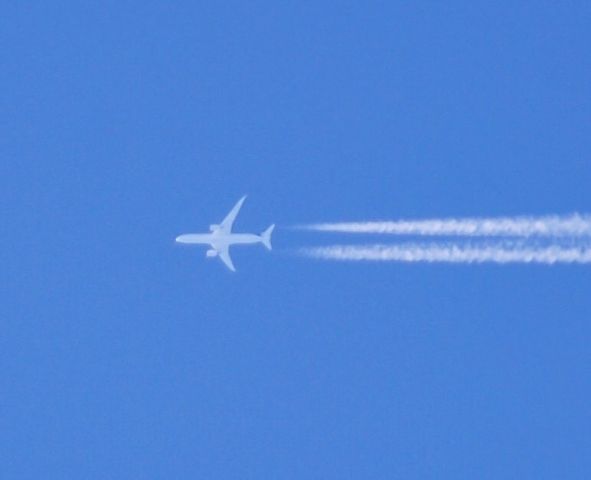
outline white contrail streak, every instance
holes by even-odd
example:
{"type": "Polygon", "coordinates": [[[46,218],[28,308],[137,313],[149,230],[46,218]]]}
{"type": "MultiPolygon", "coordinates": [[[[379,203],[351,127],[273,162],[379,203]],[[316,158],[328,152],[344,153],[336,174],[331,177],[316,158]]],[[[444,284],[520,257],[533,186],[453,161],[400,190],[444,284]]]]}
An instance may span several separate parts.
{"type": "Polygon", "coordinates": [[[306,248],[299,251],[305,255],[321,259],[344,261],[373,261],[445,263],[483,263],[487,262],[500,264],[515,263],[535,263],[542,264],[571,263],[587,264],[591,262],[591,246],[565,246],[555,245],[541,246],[513,245],[501,243],[478,246],[454,243],[405,243],[396,245],[337,245],[306,248]]]}
{"type": "Polygon", "coordinates": [[[517,217],[482,218],[461,218],[385,221],[356,222],[322,223],[306,225],[299,228],[316,231],[350,233],[383,234],[429,236],[524,237],[591,237],[591,215],[572,214],[567,216],[517,217]]]}

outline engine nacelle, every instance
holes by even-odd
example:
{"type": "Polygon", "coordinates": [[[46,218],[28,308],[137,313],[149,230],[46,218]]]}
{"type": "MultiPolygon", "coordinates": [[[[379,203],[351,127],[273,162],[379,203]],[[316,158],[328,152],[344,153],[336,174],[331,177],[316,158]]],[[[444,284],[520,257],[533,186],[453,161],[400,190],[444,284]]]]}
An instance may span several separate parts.
{"type": "Polygon", "coordinates": [[[220,226],[217,224],[212,224],[211,226],[210,224],[210,228],[209,226],[211,232],[215,232],[215,231],[219,230],[220,226]]]}
{"type": "Polygon", "coordinates": [[[215,257],[219,254],[218,253],[217,251],[213,249],[210,249],[206,251],[206,257],[212,258],[210,257],[215,257]]]}

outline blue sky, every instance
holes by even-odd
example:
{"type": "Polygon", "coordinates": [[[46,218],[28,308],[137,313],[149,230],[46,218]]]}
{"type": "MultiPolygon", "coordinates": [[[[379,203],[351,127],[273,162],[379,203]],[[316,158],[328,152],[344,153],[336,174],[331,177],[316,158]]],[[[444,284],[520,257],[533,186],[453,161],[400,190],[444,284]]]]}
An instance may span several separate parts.
{"type": "Polygon", "coordinates": [[[0,477],[5,478],[590,478],[590,418],[591,269],[583,266],[469,266],[330,263],[293,256],[292,249],[348,237],[289,230],[292,224],[325,221],[591,212],[591,115],[589,2],[268,2],[100,2],[100,6],[67,1],[5,4],[0,15],[1,63],[0,207],[2,222],[0,313],[0,477]],[[175,246],[176,234],[201,230],[220,220],[242,194],[250,194],[235,227],[255,233],[276,222],[273,253],[260,248],[237,249],[233,256],[238,272],[232,275],[216,260],[205,260],[204,249],[175,246]]]}

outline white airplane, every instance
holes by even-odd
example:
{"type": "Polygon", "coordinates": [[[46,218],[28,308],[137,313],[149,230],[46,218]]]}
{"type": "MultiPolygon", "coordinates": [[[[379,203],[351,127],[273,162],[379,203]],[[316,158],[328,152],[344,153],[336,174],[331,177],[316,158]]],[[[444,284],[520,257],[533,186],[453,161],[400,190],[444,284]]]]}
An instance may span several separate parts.
{"type": "Polygon", "coordinates": [[[268,227],[261,235],[240,233],[232,233],[232,226],[237,215],[247,196],[243,196],[236,204],[220,224],[214,224],[210,225],[210,233],[198,234],[184,234],[177,237],[175,242],[186,244],[202,244],[209,245],[211,248],[206,251],[206,257],[214,257],[218,256],[231,271],[236,271],[229,253],[229,247],[238,244],[250,244],[261,243],[270,251],[272,247],[270,241],[272,232],[275,226],[274,224],[268,227]]]}

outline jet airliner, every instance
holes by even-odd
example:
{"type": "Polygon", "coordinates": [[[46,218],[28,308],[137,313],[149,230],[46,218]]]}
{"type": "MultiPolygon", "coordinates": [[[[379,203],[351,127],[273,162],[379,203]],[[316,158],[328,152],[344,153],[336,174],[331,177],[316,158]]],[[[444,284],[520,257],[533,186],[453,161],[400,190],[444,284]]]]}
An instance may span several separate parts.
{"type": "Polygon", "coordinates": [[[233,245],[242,244],[252,244],[261,243],[269,250],[271,250],[271,235],[275,226],[274,224],[270,226],[260,235],[244,233],[233,233],[231,228],[246,197],[245,195],[236,204],[220,224],[214,224],[210,225],[210,232],[197,234],[184,234],[177,237],[175,242],[186,244],[203,244],[211,246],[206,252],[206,257],[219,257],[223,262],[231,271],[236,271],[229,253],[229,247],[233,245]]]}

